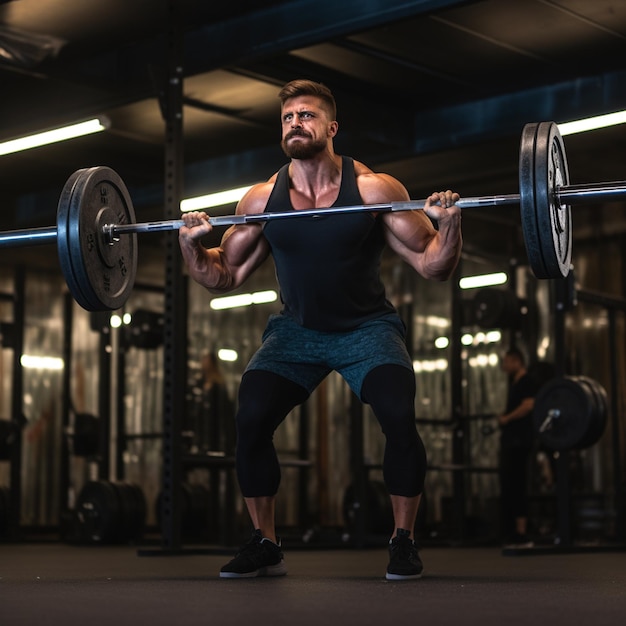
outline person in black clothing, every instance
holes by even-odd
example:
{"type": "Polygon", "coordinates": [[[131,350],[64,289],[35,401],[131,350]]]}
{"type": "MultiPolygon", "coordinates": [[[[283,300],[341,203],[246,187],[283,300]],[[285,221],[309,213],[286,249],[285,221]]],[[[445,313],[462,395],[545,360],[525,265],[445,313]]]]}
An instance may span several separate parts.
{"type": "MultiPolygon", "coordinates": [[[[207,249],[199,242],[212,229],[204,212],[183,214],[184,225],[179,232],[180,247],[191,277],[214,294],[235,290],[272,254],[283,306],[281,314],[270,316],[261,347],[252,358],[242,378],[238,396],[236,465],[239,484],[255,530],[249,543],[219,572],[221,577],[240,578],[287,573],[275,528],[275,501],[280,481],[280,468],[272,441],[274,431],[293,408],[304,401],[332,370],[338,371],[362,401],[370,404],[387,439],[382,470],[390,494],[396,529],[390,541],[390,561],[386,575],[389,580],[419,578],[423,568],[412,536],[426,471],[426,454],[415,425],[415,376],[405,344],[405,329],[397,312],[388,300],[379,274],[382,251],[388,246],[426,279],[447,280],[459,261],[462,243],[458,195],[449,190],[429,195],[423,211],[365,212],[234,225],[226,231],[218,247],[207,249]]],[[[282,136],[281,147],[290,161],[266,182],[253,186],[237,205],[237,214],[289,211],[347,205],[376,204],[410,200],[406,188],[392,176],[375,172],[354,159],[334,153],[333,140],[338,130],[335,99],[327,87],[309,80],[295,80],[280,90],[282,136]]]]}
{"type": "Polygon", "coordinates": [[[523,352],[516,348],[511,348],[504,354],[501,365],[503,370],[509,377],[509,386],[505,413],[498,417],[500,428],[500,459],[499,468],[501,503],[501,525],[505,543],[518,545],[529,544],[528,531],[528,467],[533,444],[533,436],[532,413],[536,388],[534,381],[527,373],[523,352]]]}
{"type": "Polygon", "coordinates": [[[235,444],[234,421],[235,408],[227,387],[225,378],[220,366],[217,355],[213,352],[207,352],[201,358],[200,364],[201,368],[200,374],[192,390],[194,397],[195,410],[193,414],[194,421],[192,428],[196,434],[195,441],[200,453],[205,453],[209,451],[219,451],[229,454],[233,454],[235,444]]]}

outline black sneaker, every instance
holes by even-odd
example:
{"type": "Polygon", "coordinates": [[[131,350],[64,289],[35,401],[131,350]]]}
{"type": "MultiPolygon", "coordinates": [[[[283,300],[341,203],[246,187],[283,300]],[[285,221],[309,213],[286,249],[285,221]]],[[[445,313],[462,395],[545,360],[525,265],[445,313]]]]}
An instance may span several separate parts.
{"type": "Polygon", "coordinates": [[[403,529],[397,529],[397,535],[390,541],[389,548],[390,560],[387,569],[386,580],[402,580],[417,579],[421,577],[423,569],[423,565],[418,554],[418,550],[414,542],[410,537],[410,531],[403,529]]]}
{"type": "Polygon", "coordinates": [[[287,571],[280,546],[267,538],[263,538],[260,530],[256,529],[252,534],[251,539],[243,546],[232,560],[220,569],[220,578],[247,578],[263,576],[281,576],[286,575],[287,571]]]}
{"type": "Polygon", "coordinates": [[[525,534],[515,533],[504,542],[504,548],[530,548],[534,547],[534,543],[530,537],[525,534]]]}

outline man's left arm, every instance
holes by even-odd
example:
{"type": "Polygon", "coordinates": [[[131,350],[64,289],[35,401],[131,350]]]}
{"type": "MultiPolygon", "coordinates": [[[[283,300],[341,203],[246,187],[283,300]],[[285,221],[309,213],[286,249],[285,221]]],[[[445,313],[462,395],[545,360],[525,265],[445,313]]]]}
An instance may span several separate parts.
{"type": "Polygon", "coordinates": [[[388,245],[419,273],[427,279],[446,280],[452,275],[459,261],[462,247],[461,210],[454,204],[459,198],[459,194],[448,191],[430,194],[423,210],[391,213],[384,215],[388,245]],[[437,224],[436,228],[429,218],[437,224]]]}
{"type": "Polygon", "coordinates": [[[509,413],[498,416],[498,420],[499,424],[503,425],[515,420],[523,418],[530,414],[533,410],[534,406],[534,397],[525,397],[518,406],[509,413]]]}
{"type": "MultiPolygon", "coordinates": [[[[446,280],[451,276],[459,261],[462,247],[461,218],[461,209],[454,204],[459,198],[459,194],[449,191],[434,193],[426,200],[424,210],[388,212],[381,215],[385,226],[385,234],[388,245],[415,270],[427,279],[446,280]],[[431,219],[438,224],[435,228],[431,219]]],[[[404,186],[395,178],[386,174],[374,173],[369,170],[358,176],[359,191],[366,204],[372,204],[411,200],[404,186]]]]}

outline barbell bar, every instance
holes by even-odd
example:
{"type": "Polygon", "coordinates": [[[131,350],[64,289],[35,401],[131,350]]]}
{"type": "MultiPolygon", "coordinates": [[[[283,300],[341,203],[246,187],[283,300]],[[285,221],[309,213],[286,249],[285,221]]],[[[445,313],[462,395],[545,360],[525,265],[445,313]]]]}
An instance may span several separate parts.
{"type": "MultiPolygon", "coordinates": [[[[309,217],[315,217],[364,212],[387,212],[423,210],[427,200],[413,200],[376,204],[358,205],[299,210],[291,212],[270,212],[258,214],[246,214],[208,217],[209,223],[215,227],[259,223],[282,219],[309,217]]],[[[605,201],[626,196],[626,181],[608,181],[601,183],[594,183],[562,186],[556,190],[556,203],[560,205],[567,204],[572,205],[605,201]]],[[[163,232],[177,230],[185,226],[185,222],[181,219],[119,224],[114,223],[102,225],[103,234],[109,244],[114,244],[122,234],[163,232]]],[[[57,226],[0,232],[0,247],[14,247],[49,244],[57,241],[57,226]]],[[[484,208],[520,204],[520,194],[503,194],[460,198],[456,205],[463,209],[484,208]]]]}
{"type": "MultiPolygon", "coordinates": [[[[282,219],[309,217],[317,218],[326,216],[364,212],[387,212],[423,210],[427,201],[423,200],[399,201],[387,203],[331,207],[319,209],[307,209],[288,212],[269,212],[265,213],[217,216],[208,218],[209,223],[214,227],[259,223],[282,219]]],[[[570,185],[559,188],[556,194],[557,204],[570,204],[596,202],[614,197],[626,196],[626,182],[615,181],[585,185],[570,185]]],[[[183,220],[166,220],[164,221],[146,222],[131,224],[105,224],[103,228],[105,235],[112,244],[122,234],[177,230],[186,225],[183,220]]],[[[481,196],[460,198],[456,205],[463,210],[470,209],[520,204],[520,194],[505,194],[501,195],[481,196]]]]}
{"type": "MultiPolygon", "coordinates": [[[[408,201],[299,210],[292,212],[272,212],[257,214],[230,215],[209,217],[208,221],[213,227],[259,223],[282,219],[309,217],[320,217],[361,212],[388,212],[418,210],[423,210],[426,200],[412,200],[408,201]]],[[[605,201],[626,196],[626,181],[614,181],[610,182],[561,186],[556,192],[556,203],[572,205],[605,201]]],[[[177,230],[186,225],[183,219],[123,224],[104,224],[102,228],[104,236],[110,244],[116,242],[121,234],[150,233],[177,230]]],[[[49,244],[57,241],[57,226],[0,232],[0,247],[14,247],[49,244]]],[[[520,194],[505,194],[499,195],[468,197],[460,198],[456,204],[462,209],[480,208],[520,204],[520,194]]]]}
{"type": "MultiPolygon", "coordinates": [[[[137,233],[179,230],[184,224],[183,219],[137,223],[130,195],[122,179],[110,167],[98,166],[79,170],[66,181],[58,203],[56,227],[48,227],[0,232],[0,247],[13,247],[46,244],[56,241],[61,268],[71,293],[78,303],[88,311],[113,310],[122,307],[133,289],[137,263],[137,233]]],[[[571,205],[611,200],[626,197],[626,181],[619,181],[570,185],[564,142],[555,122],[526,123],[522,133],[519,155],[519,194],[512,194],[461,198],[456,204],[462,209],[483,208],[519,204],[523,237],[532,271],[539,278],[558,279],[568,276],[571,264],[572,240],[571,205]]],[[[248,214],[209,217],[212,226],[223,226],[258,223],[282,219],[327,217],[358,212],[392,212],[424,209],[425,199],[401,202],[321,208],[275,213],[248,214]]]]}

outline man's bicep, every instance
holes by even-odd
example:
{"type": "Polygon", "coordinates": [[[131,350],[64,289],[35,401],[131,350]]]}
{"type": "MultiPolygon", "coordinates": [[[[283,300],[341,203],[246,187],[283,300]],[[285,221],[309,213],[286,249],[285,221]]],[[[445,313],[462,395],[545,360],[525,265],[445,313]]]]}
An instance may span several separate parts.
{"type": "Polygon", "coordinates": [[[234,282],[233,288],[240,285],[265,261],[269,254],[269,245],[263,234],[261,224],[247,224],[232,226],[224,235],[221,245],[221,260],[234,282]]]}

